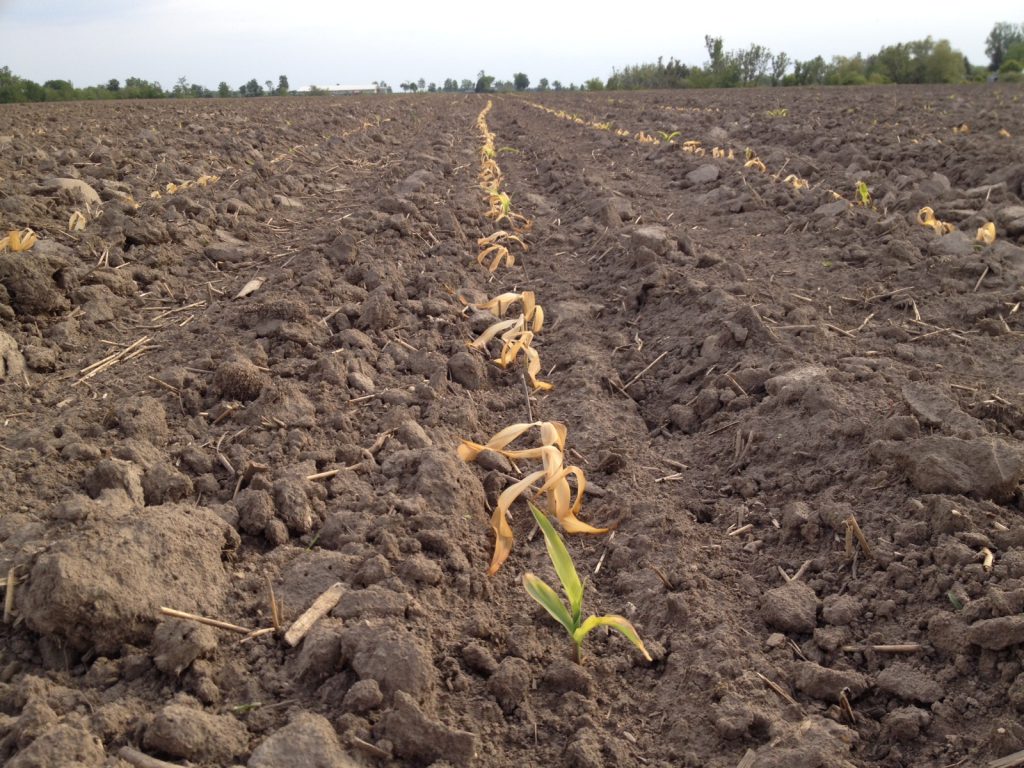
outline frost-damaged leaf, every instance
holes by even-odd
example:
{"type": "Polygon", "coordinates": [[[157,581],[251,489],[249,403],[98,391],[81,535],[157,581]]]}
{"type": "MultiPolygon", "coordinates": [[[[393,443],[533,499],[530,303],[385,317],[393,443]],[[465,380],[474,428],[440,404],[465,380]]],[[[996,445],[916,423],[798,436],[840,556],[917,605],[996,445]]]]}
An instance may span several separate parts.
{"type": "Polygon", "coordinates": [[[76,210],[71,215],[69,219],[68,228],[69,231],[79,231],[84,229],[87,223],[87,219],[80,211],[76,210]]]}
{"type": "Polygon", "coordinates": [[[254,278],[246,283],[243,287],[234,297],[236,299],[242,298],[253,293],[261,287],[265,283],[265,278],[254,278]]]}
{"type": "Polygon", "coordinates": [[[506,268],[514,267],[515,261],[514,255],[503,245],[499,244],[493,244],[479,253],[477,259],[478,263],[482,265],[491,252],[496,253],[487,270],[492,273],[496,271],[504,258],[506,268]]]}
{"type": "Polygon", "coordinates": [[[653,661],[633,625],[624,617],[617,615],[607,615],[605,616],[589,616],[573,634],[574,641],[579,646],[588,633],[599,626],[607,626],[618,631],[628,639],[643,655],[647,661],[653,661]]]}
{"type": "Polygon", "coordinates": [[[791,174],[784,178],[784,182],[791,185],[795,190],[805,189],[809,188],[809,183],[803,179],[794,174],[791,174]]]}
{"type": "Polygon", "coordinates": [[[29,250],[38,241],[38,237],[34,231],[30,229],[22,230],[9,230],[7,235],[0,240],[0,252],[7,250],[14,252],[23,252],[29,250]]]}
{"type": "Polygon", "coordinates": [[[929,227],[938,234],[943,235],[956,231],[956,226],[948,222],[941,221],[935,217],[932,207],[925,206],[920,209],[917,215],[917,220],[919,224],[929,227]]]}
{"type": "Polygon", "coordinates": [[[764,174],[767,170],[765,164],[760,159],[756,157],[752,157],[744,163],[744,168],[752,168],[764,174]]]}
{"type": "Polygon", "coordinates": [[[998,133],[999,136],[1003,138],[1011,138],[1011,133],[1004,128],[1001,128],[998,133]]]}
{"type": "Polygon", "coordinates": [[[563,467],[566,426],[557,422],[535,422],[514,424],[500,431],[484,445],[464,440],[456,451],[463,461],[474,461],[484,450],[493,450],[514,461],[523,459],[542,460],[543,468],[532,472],[507,488],[500,494],[490,523],[496,537],[494,554],[487,574],[494,575],[507,558],[512,548],[512,530],[508,523],[508,513],[513,502],[537,484],[541,484],[534,496],[547,495],[548,511],[568,533],[603,533],[607,529],[598,529],[581,522],[576,517],[581,507],[586,484],[584,473],[579,467],[563,467]],[[506,446],[534,427],[540,428],[541,446],[517,450],[508,450],[506,446]],[[573,503],[571,487],[568,482],[570,475],[576,479],[576,499],[573,503]]]}
{"type": "Polygon", "coordinates": [[[996,240],[996,230],[994,222],[988,222],[977,229],[976,240],[986,245],[990,245],[996,240]]]}

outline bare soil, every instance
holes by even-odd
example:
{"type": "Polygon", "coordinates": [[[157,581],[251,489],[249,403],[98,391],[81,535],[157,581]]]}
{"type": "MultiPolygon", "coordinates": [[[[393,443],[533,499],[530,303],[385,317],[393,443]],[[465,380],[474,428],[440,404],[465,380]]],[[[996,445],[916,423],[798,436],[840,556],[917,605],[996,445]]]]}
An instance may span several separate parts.
{"type": "Polygon", "coordinates": [[[206,766],[633,766],[784,767],[981,765],[1024,748],[1024,567],[1023,148],[1021,90],[1002,86],[496,96],[488,120],[514,208],[534,222],[516,266],[490,274],[476,263],[476,239],[494,232],[478,180],[480,138],[475,123],[486,97],[452,96],[4,106],[0,110],[0,229],[32,227],[41,238],[29,252],[0,254],[0,579],[13,594],[0,634],[0,758],[10,766],[140,766],[149,757],[206,766]],[[627,615],[655,658],[649,664],[619,635],[594,632],[579,666],[562,631],[522,590],[523,571],[554,577],[525,507],[513,507],[516,548],[496,576],[485,576],[493,545],[488,512],[517,469],[460,462],[455,447],[528,419],[565,422],[570,456],[588,475],[584,520],[615,527],[614,535],[567,537],[586,584],[586,611],[627,615]],[[487,323],[458,299],[532,289],[548,318],[535,344],[554,391],[528,393],[518,369],[501,370],[465,346],[487,323]],[[337,582],[342,598],[295,648],[273,630],[254,637],[160,614],[164,606],[254,630],[271,627],[270,584],[288,625],[337,582]],[[943,236],[916,222],[922,205],[957,228],[943,236]],[[996,243],[976,243],[975,230],[993,220],[996,243]],[[67,231],[74,210],[89,220],[83,231],[67,231]],[[744,168],[747,147],[768,169],[744,168]],[[871,204],[858,205],[857,182],[870,189],[871,204]]]}

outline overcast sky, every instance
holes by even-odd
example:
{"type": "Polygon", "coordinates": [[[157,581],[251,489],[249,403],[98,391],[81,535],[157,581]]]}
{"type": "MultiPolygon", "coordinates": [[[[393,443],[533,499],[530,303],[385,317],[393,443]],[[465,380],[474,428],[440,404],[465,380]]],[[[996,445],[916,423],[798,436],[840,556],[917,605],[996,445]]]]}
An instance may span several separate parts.
{"type": "Polygon", "coordinates": [[[996,21],[1024,22],[1024,4],[1019,0],[989,0],[977,8],[970,3],[875,0],[825,4],[818,0],[773,3],[736,0],[730,3],[620,2],[606,4],[541,2],[537,0],[430,3],[401,1],[353,3],[301,0],[0,0],[0,65],[30,80],[69,79],[78,87],[134,76],[171,86],[181,77],[214,89],[222,79],[235,88],[254,77],[261,82],[286,74],[292,88],[311,84],[387,82],[394,87],[407,80],[475,79],[479,69],[506,81],[516,72],[525,72],[534,84],[541,78],[579,83],[592,76],[608,77],[614,67],[672,57],[697,66],[707,61],[703,35],[723,36],[726,49],[743,48],[755,42],[798,59],[874,53],[884,45],[924,38],[947,39],[975,64],[985,64],[984,41],[996,21]]]}

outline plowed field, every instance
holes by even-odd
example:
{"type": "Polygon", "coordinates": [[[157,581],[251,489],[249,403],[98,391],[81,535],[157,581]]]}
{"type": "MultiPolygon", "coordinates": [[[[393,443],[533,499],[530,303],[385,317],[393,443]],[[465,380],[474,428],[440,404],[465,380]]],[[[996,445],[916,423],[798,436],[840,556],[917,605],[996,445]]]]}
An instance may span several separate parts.
{"type": "Polygon", "coordinates": [[[0,228],[36,231],[31,250],[0,253],[0,580],[7,596],[0,655],[0,757],[11,766],[459,766],[690,767],[979,766],[1024,749],[1024,496],[1024,311],[1024,106],[1019,89],[991,86],[588,94],[263,99],[0,106],[0,228]],[[564,632],[523,590],[523,572],[556,579],[525,502],[511,505],[512,551],[496,575],[486,575],[496,541],[489,519],[501,492],[540,464],[492,451],[468,463],[455,450],[518,422],[564,423],[566,460],[586,473],[580,520],[614,532],[565,536],[585,586],[584,612],[623,614],[637,627],[653,662],[617,634],[594,630],[577,665],[564,632]],[[502,343],[467,346],[497,319],[472,303],[532,290],[546,317],[532,342],[550,391],[531,386],[522,363],[495,365],[502,343]],[[478,118],[483,117],[515,220],[489,219],[478,118]],[[515,224],[527,251],[508,239],[515,265],[478,265],[479,239],[515,224]],[[323,594],[327,612],[309,626],[292,624],[323,594]],[[218,627],[161,612],[162,607],[224,622],[218,627]],[[918,222],[925,205],[950,232],[918,222]],[[991,221],[994,243],[975,237],[991,221]]]}

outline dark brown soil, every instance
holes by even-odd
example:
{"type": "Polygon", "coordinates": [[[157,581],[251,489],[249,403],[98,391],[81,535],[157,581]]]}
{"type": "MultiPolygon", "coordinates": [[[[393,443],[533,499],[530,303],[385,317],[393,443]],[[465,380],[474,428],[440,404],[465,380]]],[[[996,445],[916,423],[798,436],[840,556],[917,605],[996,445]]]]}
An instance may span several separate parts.
{"type": "Polygon", "coordinates": [[[32,227],[41,237],[32,251],[0,254],[0,573],[14,591],[0,653],[0,758],[12,766],[140,766],[139,754],[205,766],[637,766],[782,767],[979,765],[1024,748],[1024,496],[1024,359],[1021,355],[1024,266],[1024,109],[1019,88],[973,87],[498,96],[488,117],[515,210],[534,220],[527,253],[492,277],[475,262],[477,239],[495,231],[477,182],[481,96],[4,106],[0,111],[0,229],[32,227]],[[566,423],[571,458],[587,471],[586,521],[617,526],[614,536],[570,536],[567,543],[586,582],[586,610],[630,617],[655,660],[648,664],[621,636],[594,632],[579,667],[564,634],[522,590],[522,571],[552,572],[525,508],[513,507],[516,548],[496,577],[485,576],[493,545],[488,512],[508,476],[457,459],[460,439],[479,440],[529,417],[566,423]],[[527,396],[518,370],[503,371],[465,347],[481,328],[457,297],[532,289],[549,320],[535,343],[554,391],[527,396]],[[336,582],[343,596],[295,649],[273,632],[252,637],[160,615],[161,605],[256,629],[271,626],[270,582],[288,625],[336,582]],[[925,204],[958,230],[943,237],[915,222],[925,204]],[[975,243],[978,226],[995,221],[996,243],[975,243]],[[656,145],[635,140],[637,131],[680,135],[656,145]],[[852,205],[858,180],[870,188],[871,206],[852,205]],[[67,232],[73,210],[87,215],[85,230],[67,232]],[[743,168],[748,146],[768,169],[743,168]],[[682,151],[685,140],[700,140],[705,156],[682,151]],[[810,182],[805,191],[784,182],[790,173],[810,182]],[[165,191],[212,174],[219,180],[165,191]],[[716,145],[739,159],[712,158],[716,145]]]}

